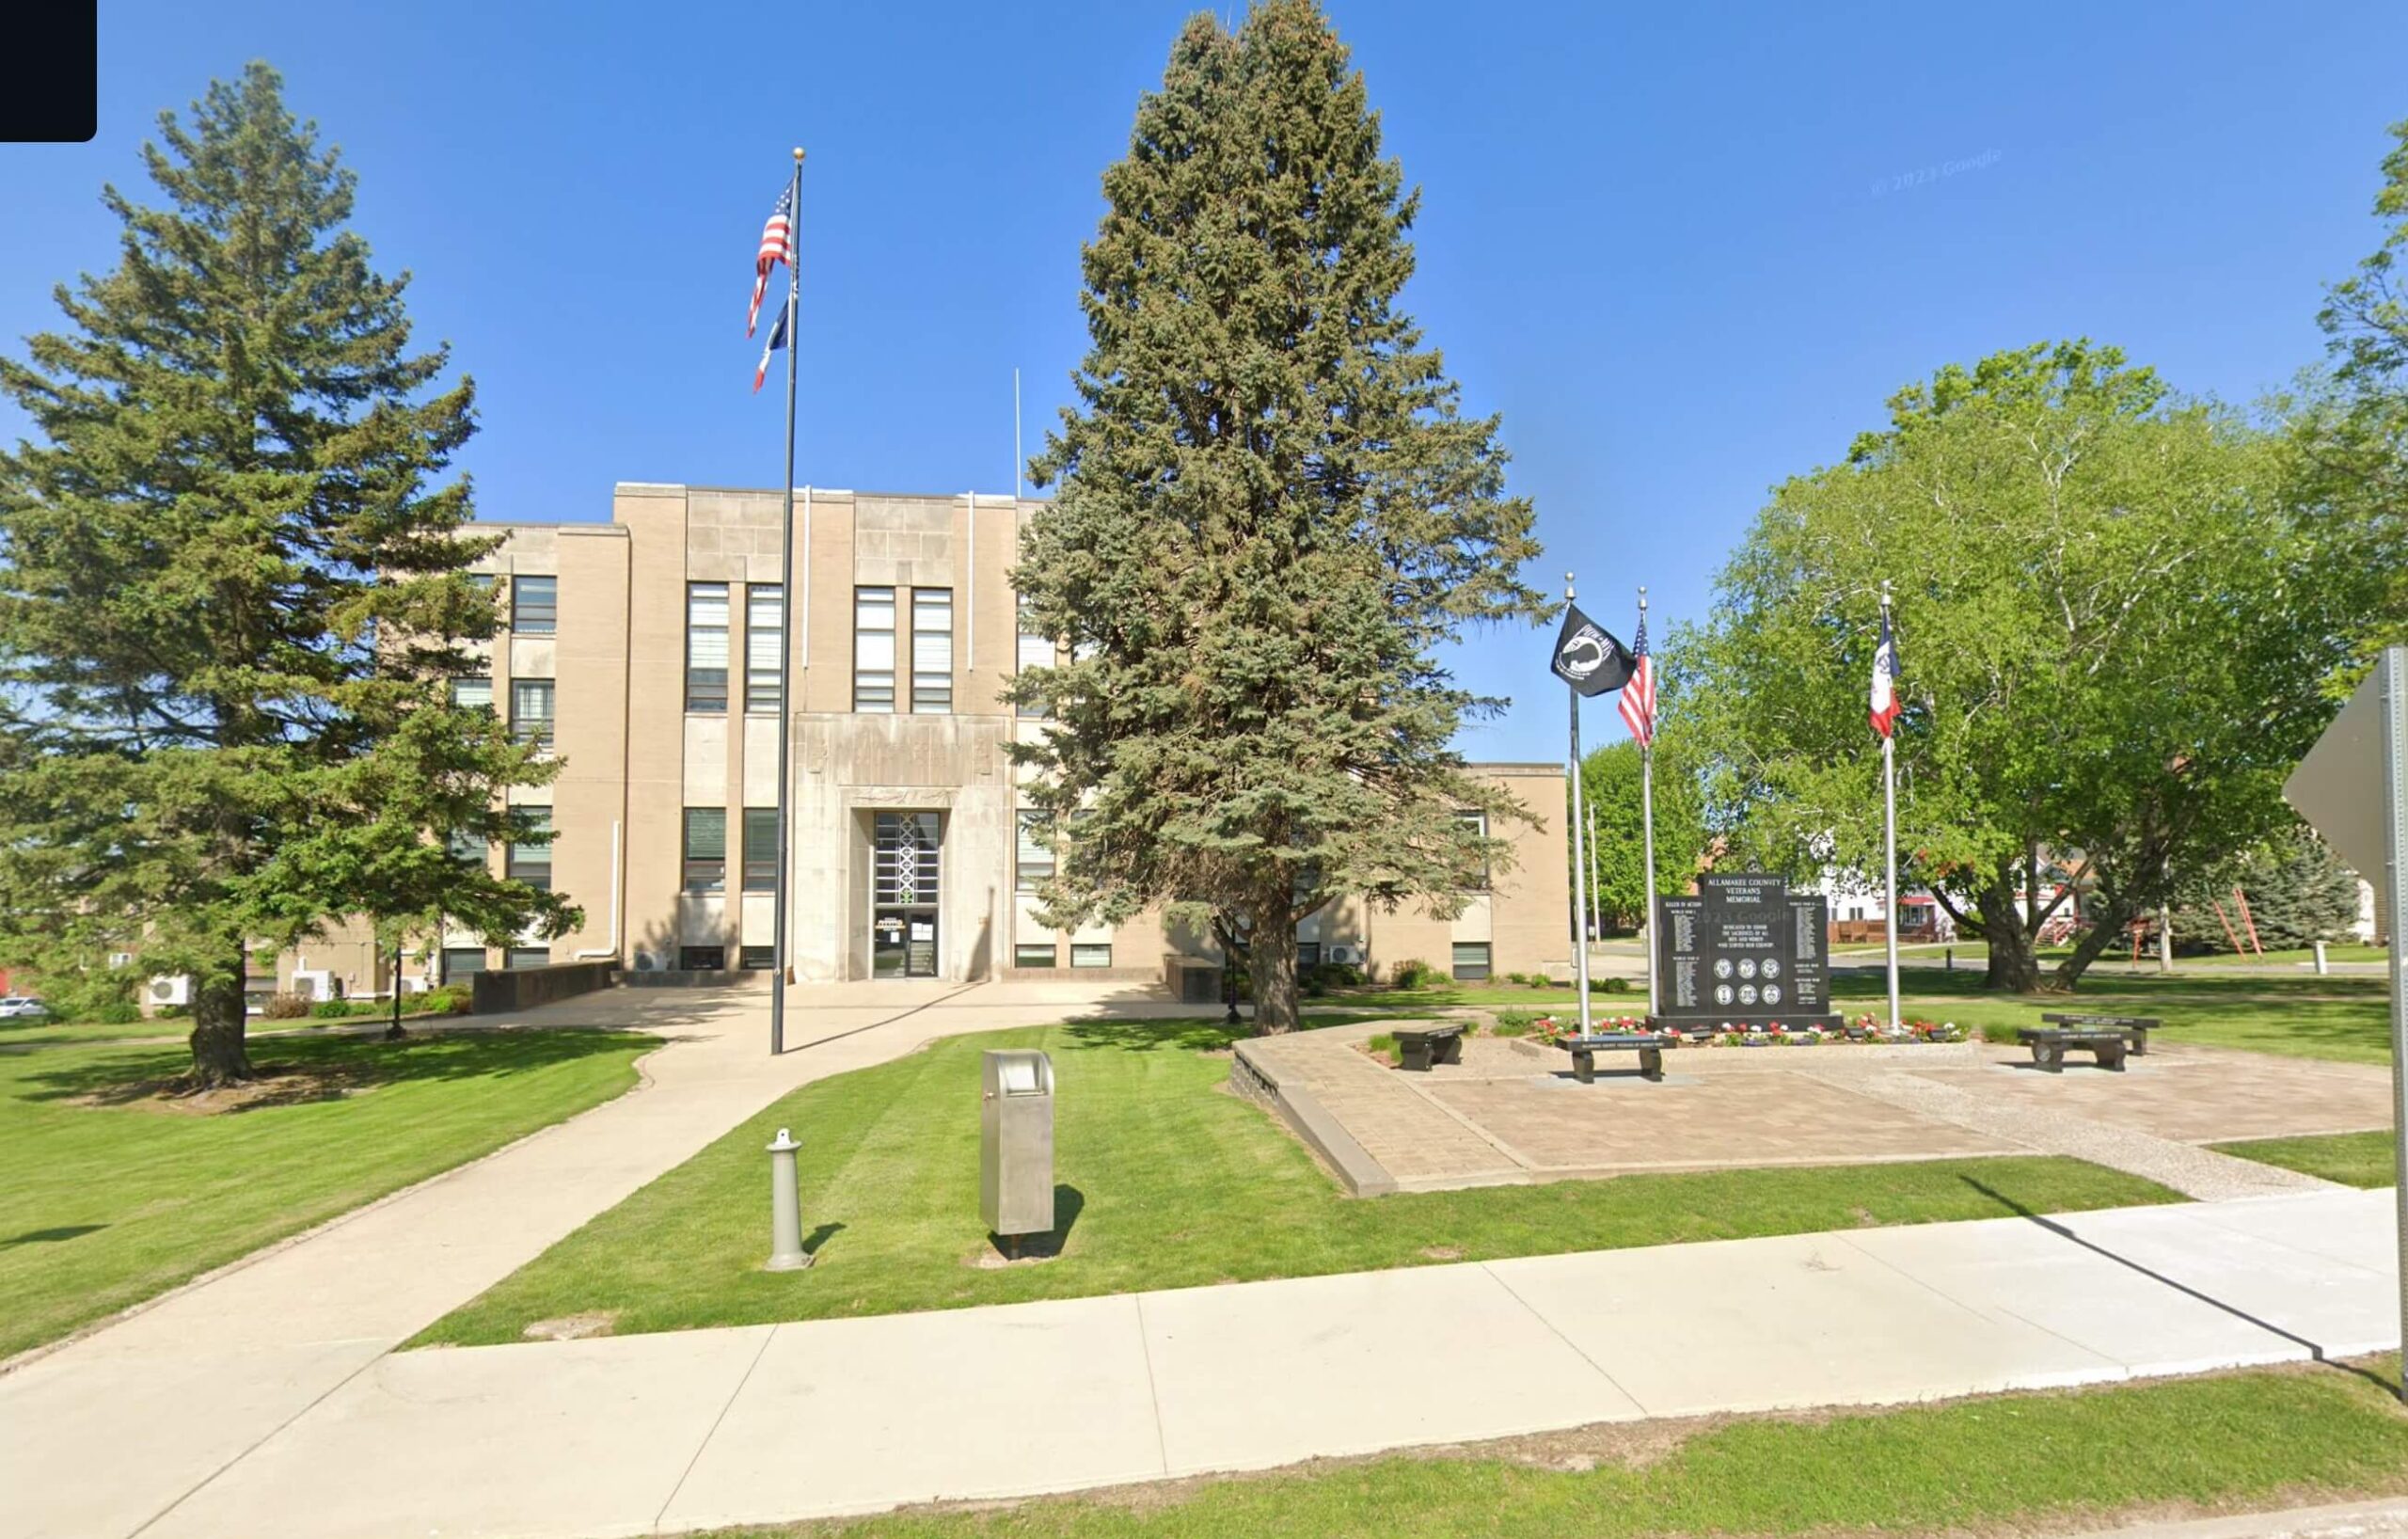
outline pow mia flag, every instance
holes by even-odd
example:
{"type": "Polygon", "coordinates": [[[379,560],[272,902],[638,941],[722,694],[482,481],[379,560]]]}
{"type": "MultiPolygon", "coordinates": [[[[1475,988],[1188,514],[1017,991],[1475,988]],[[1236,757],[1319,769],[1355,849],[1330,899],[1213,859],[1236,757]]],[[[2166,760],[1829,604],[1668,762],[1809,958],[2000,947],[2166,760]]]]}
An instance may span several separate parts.
{"type": "Polygon", "coordinates": [[[1580,611],[1576,605],[1567,602],[1564,620],[1555,645],[1550,670],[1582,697],[1592,697],[1619,689],[1632,677],[1636,658],[1624,644],[1580,611]]]}

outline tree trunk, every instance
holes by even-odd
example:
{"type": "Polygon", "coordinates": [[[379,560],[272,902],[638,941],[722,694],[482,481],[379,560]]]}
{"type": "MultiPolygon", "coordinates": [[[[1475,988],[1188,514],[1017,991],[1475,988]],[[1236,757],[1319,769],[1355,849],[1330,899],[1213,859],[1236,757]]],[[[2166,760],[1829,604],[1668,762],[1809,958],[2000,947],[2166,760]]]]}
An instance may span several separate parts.
{"type": "Polygon", "coordinates": [[[1988,957],[1984,989],[2016,992],[2037,992],[2042,978],[2030,937],[2016,911],[2012,887],[2003,882],[1985,886],[1977,896],[1988,957]]]}
{"type": "Polygon", "coordinates": [[[221,967],[196,978],[193,1004],[195,1024],[189,1039],[193,1060],[193,1079],[202,1087],[215,1087],[247,1081],[256,1076],[247,1055],[245,985],[248,957],[239,948],[234,954],[230,969],[221,967]]]}
{"type": "Polygon", "coordinates": [[[2076,987],[2083,974],[2109,945],[2121,937],[2132,916],[2127,904],[2114,901],[2093,916],[2094,922],[2089,929],[2083,932],[2071,955],[2059,964],[2056,976],[2057,985],[2068,991],[2076,987]]]}
{"type": "Polygon", "coordinates": [[[1294,1030],[1299,1023],[1296,940],[1293,924],[1283,910],[1275,921],[1255,924],[1248,949],[1257,1031],[1263,1036],[1294,1030]]]}
{"type": "Polygon", "coordinates": [[[388,1041],[404,1039],[407,1036],[403,1023],[402,978],[404,963],[403,946],[397,941],[393,955],[391,981],[392,1006],[388,1025],[383,1037],[388,1041]]]}

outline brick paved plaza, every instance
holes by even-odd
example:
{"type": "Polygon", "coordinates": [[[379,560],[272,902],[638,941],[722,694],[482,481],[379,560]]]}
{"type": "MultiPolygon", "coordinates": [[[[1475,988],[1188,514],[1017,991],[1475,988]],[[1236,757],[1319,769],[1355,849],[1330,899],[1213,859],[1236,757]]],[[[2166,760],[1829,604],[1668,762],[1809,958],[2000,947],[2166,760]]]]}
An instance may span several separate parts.
{"type": "Polygon", "coordinates": [[[1861,1163],[2036,1152],[2069,1154],[2147,1176],[2194,1197],[2216,1198],[2301,1189],[2314,1179],[2216,1153],[2201,1146],[2236,1139],[2379,1129],[2390,1123],[2389,1075],[2382,1067],[2307,1060],[2160,1041],[2119,1074],[2073,1060],[2061,1075],[2036,1071],[2020,1047],[1980,1043],[1759,1049],[1686,1046],[1668,1054],[1660,1084],[1640,1078],[1633,1055],[1601,1055],[1596,1084],[1577,1085],[1567,1054],[1535,1039],[1468,1038],[1460,1063],[1414,1073],[1393,1069],[1361,1050],[1368,1038],[1405,1023],[1359,1023],[1244,1043],[1249,1084],[1323,1156],[1342,1183],[1366,1195],[1667,1170],[1861,1163]]]}

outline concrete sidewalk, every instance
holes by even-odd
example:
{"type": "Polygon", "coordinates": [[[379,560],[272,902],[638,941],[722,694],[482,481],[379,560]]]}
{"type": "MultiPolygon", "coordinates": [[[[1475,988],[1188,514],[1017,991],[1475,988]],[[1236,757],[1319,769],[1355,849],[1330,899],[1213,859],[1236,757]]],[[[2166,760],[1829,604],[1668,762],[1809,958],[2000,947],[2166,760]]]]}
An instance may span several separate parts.
{"type": "MultiPolygon", "coordinates": [[[[903,1502],[1017,1496],[1648,1417],[1895,1402],[2370,1353],[2399,1344],[2390,1192],[2331,1191],[2235,1201],[1624,1250],[900,1316],[388,1356],[357,1343],[364,1365],[142,1530],[157,1537],[631,1534],[873,1511],[903,1502]]],[[[38,1438],[7,1486],[55,1495],[62,1480],[110,1485],[144,1462],[119,1439],[107,1458],[71,1468],[42,1428],[13,1418],[6,1439],[38,1438]]],[[[125,1532],[48,1503],[49,1528],[11,1513],[8,1532],[125,1532]]]]}
{"type": "MultiPolygon", "coordinates": [[[[138,1532],[429,1325],[796,1086],[895,1057],[935,1037],[1098,1015],[1180,1014],[1156,991],[903,984],[896,987],[790,992],[786,1055],[767,1055],[767,991],[616,989],[479,1025],[629,1027],[661,1033],[666,1045],[642,1061],[642,1084],[624,1097],[205,1277],[60,1348],[21,1358],[0,1376],[0,1539],[40,1534],[103,1539],[138,1532]]],[[[291,1533],[319,1531],[305,1505],[286,1510],[291,1533]]]]}

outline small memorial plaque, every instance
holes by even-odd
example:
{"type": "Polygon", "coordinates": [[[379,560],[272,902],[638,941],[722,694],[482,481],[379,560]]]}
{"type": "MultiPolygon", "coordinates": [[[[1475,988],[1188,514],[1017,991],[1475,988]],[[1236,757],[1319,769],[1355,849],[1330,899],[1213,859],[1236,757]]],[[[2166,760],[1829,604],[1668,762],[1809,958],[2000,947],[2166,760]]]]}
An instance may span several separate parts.
{"type": "Polygon", "coordinates": [[[1697,896],[1657,899],[1657,1024],[1680,1029],[1723,1024],[1836,1030],[1841,1019],[1830,1011],[1825,940],[1826,900],[1818,896],[1792,896],[1780,877],[1757,873],[1703,876],[1697,896]]]}

